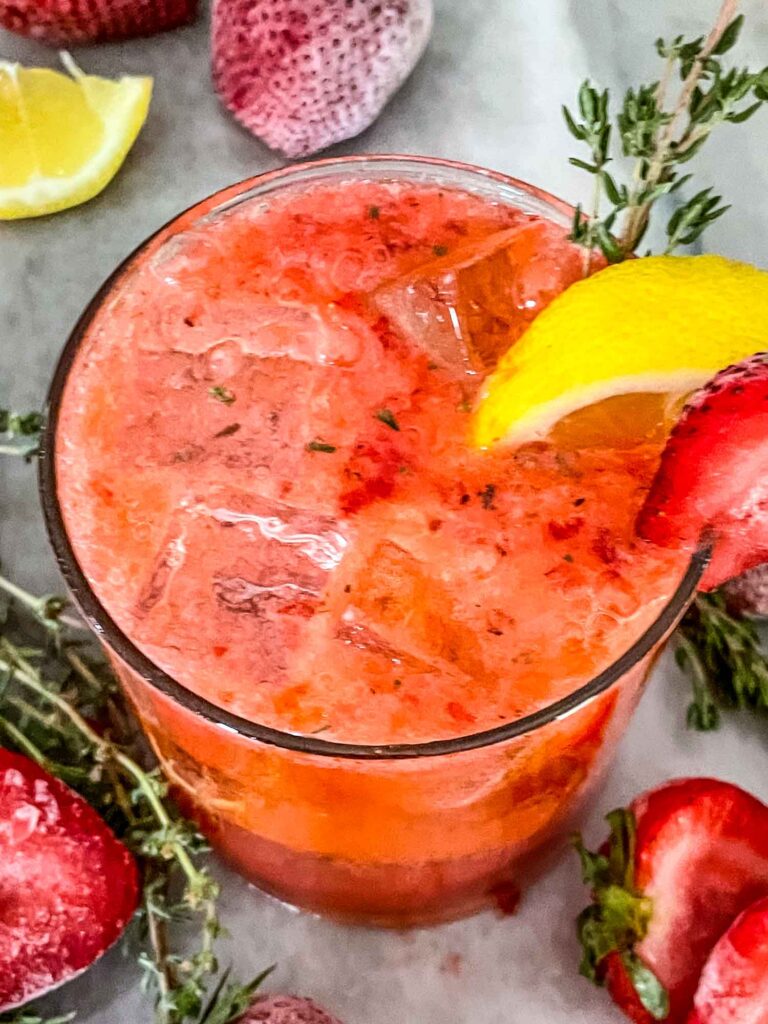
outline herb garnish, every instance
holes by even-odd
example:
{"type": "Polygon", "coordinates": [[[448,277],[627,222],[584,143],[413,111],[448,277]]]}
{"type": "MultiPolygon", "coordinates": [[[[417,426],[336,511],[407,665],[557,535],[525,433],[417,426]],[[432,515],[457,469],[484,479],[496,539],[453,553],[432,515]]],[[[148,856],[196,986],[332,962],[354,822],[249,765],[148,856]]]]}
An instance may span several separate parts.
{"type": "Polygon", "coordinates": [[[371,205],[368,210],[368,215],[370,219],[374,220],[378,220],[380,217],[380,207],[375,205],[371,205]]]}
{"type": "Polygon", "coordinates": [[[40,412],[17,413],[7,409],[0,408],[0,435],[4,435],[4,440],[0,437],[0,454],[20,455],[28,459],[37,453],[40,433],[43,426],[43,416],[40,412]]]}
{"type": "Polygon", "coordinates": [[[709,594],[699,594],[683,620],[677,634],[676,660],[692,680],[693,699],[687,710],[687,722],[693,728],[706,731],[718,728],[722,710],[748,710],[765,716],[768,711],[768,664],[754,623],[747,618],[731,612],[722,593],[717,591],[709,594]]]}
{"type": "Polygon", "coordinates": [[[438,244],[433,246],[432,250],[433,254],[437,257],[443,257],[447,255],[449,251],[447,245],[438,244]]]}
{"type": "Polygon", "coordinates": [[[311,452],[333,453],[337,451],[337,447],[331,444],[326,443],[319,440],[313,440],[306,444],[306,449],[311,452]]]}
{"type": "Polygon", "coordinates": [[[618,954],[643,1006],[655,1020],[664,1020],[669,1014],[669,996],[659,980],[634,952],[634,946],[646,935],[652,912],[651,901],[635,888],[635,818],[631,811],[618,808],[605,816],[611,830],[607,855],[586,850],[580,836],[575,836],[574,845],[581,860],[583,881],[590,888],[593,902],[577,917],[577,931],[583,954],[579,972],[597,985],[604,985],[604,961],[609,954],[618,954]]]}
{"type": "MultiPolygon", "coordinates": [[[[142,948],[139,957],[146,987],[154,993],[157,1024],[207,1020],[207,1024],[226,1024],[243,1011],[255,982],[244,985],[220,983],[204,1012],[206,991],[218,973],[215,944],[222,931],[217,908],[218,886],[199,857],[208,848],[194,825],[181,816],[167,794],[167,785],[158,768],[152,766],[137,726],[109,668],[88,649],[86,631],[66,613],[66,601],[54,596],[33,597],[0,575],[0,588],[6,599],[0,607],[0,731],[4,743],[37,761],[42,767],[82,793],[139,860],[143,881],[141,910],[142,948]],[[175,950],[170,931],[177,923],[199,926],[198,948],[192,952],[175,950]]],[[[39,1018],[29,1009],[2,1019],[19,1024],[33,1024],[39,1018]]]]}
{"type": "Polygon", "coordinates": [[[226,405],[230,405],[234,403],[236,399],[235,394],[227,387],[220,385],[216,385],[209,388],[209,393],[210,396],[226,405]]]}
{"type": "MultiPolygon", "coordinates": [[[[734,17],[740,0],[725,0],[710,34],[687,41],[681,35],[669,42],[657,39],[656,50],[665,63],[659,80],[627,90],[614,122],[611,116],[609,90],[599,91],[585,80],[578,93],[578,117],[564,106],[563,113],[570,133],[589,148],[590,159],[571,158],[571,163],[594,176],[593,200],[587,215],[577,206],[570,238],[585,247],[585,265],[588,270],[591,251],[597,246],[611,263],[620,261],[635,251],[646,232],[652,207],[661,197],[684,187],[692,175],[680,173],[680,167],[696,155],[718,123],[741,123],[751,117],[768,99],[768,67],[756,72],[741,68],[725,69],[721,58],[736,44],[744,16],[734,17]],[[614,132],[618,135],[621,155],[635,160],[630,184],[621,183],[605,169],[612,160],[611,142],[614,132]],[[668,95],[676,71],[682,83],[678,93],[671,101],[668,95]],[[604,196],[612,208],[606,216],[600,216],[604,196]]],[[[705,228],[728,209],[709,187],[696,193],[672,215],[667,226],[667,253],[696,240],[705,228]]]]}
{"type": "Polygon", "coordinates": [[[214,434],[214,438],[222,438],[234,435],[236,433],[241,429],[241,423],[235,422],[225,427],[221,430],[214,434]]]}
{"type": "Polygon", "coordinates": [[[400,431],[400,427],[393,413],[387,407],[379,410],[375,413],[375,417],[394,431],[400,431]]]}
{"type": "Polygon", "coordinates": [[[487,510],[492,510],[496,507],[493,505],[496,492],[496,486],[488,482],[478,494],[483,508],[487,510]]]}

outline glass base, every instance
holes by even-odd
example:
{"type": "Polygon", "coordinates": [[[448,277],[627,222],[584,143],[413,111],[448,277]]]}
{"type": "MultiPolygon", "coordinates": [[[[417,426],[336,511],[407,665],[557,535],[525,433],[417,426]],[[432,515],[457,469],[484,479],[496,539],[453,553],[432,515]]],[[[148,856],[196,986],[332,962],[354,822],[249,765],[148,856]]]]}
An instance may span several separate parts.
{"type": "Polygon", "coordinates": [[[583,804],[563,822],[545,844],[522,854],[519,848],[488,851],[480,855],[412,863],[363,863],[291,849],[221,819],[216,820],[192,805],[185,795],[176,794],[187,813],[195,819],[222,859],[257,888],[293,910],[312,913],[344,924],[395,929],[431,926],[465,918],[486,910],[514,914],[525,890],[561,856],[577,820],[586,813],[583,804]]]}

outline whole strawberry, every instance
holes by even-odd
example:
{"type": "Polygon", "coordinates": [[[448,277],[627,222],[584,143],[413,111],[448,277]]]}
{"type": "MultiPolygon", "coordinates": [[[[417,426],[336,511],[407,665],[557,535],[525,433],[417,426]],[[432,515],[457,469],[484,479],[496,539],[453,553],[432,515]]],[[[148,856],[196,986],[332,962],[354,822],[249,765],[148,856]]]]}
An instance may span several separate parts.
{"type": "Polygon", "coordinates": [[[239,1019],[238,1024],[341,1024],[338,1020],[320,1008],[311,1000],[300,997],[280,995],[258,997],[243,1017],[239,1019]]]}
{"type": "Polygon", "coordinates": [[[212,34],[214,83],[222,101],[244,125],[271,147],[291,157],[306,156],[359,133],[372,123],[415,66],[428,41],[433,21],[432,0],[220,0],[214,0],[212,34]]]}
{"type": "Polygon", "coordinates": [[[148,35],[180,26],[194,19],[198,0],[0,0],[0,26],[52,45],[64,45],[90,43],[148,35]]]}

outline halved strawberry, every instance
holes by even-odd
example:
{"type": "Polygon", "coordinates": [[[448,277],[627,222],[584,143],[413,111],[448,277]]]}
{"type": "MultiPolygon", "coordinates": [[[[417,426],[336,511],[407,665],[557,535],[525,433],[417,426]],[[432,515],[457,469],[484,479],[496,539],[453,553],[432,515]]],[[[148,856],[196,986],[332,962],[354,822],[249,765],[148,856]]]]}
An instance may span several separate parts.
{"type": "Polygon", "coordinates": [[[736,786],[712,779],[684,779],[668,783],[635,799],[629,810],[609,814],[612,836],[597,855],[580,848],[585,880],[592,888],[594,901],[579,917],[579,933],[585,952],[581,971],[597,983],[606,985],[619,1006],[637,1024],[663,1020],[676,1024],[686,1020],[703,966],[712,947],[736,916],[754,901],[768,895],[768,807],[736,786]]]}
{"type": "Polygon", "coordinates": [[[694,546],[702,540],[714,543],[713,557],[700,586],[708,590],[768,559],[768,354],[761,353],[720,372],[690,400],[669,439],[657,473],[637,521],[637,534],[662,546],[694,546]]]}
{"type": "Polygon", "coordinates": [[[360,133],[375,120],[386,103],[411,72],[429,40],[433,17],[432,0],[228,0],[214,0],[212,20],[213,80],[220,98],[241,123],[269,145],[291,157],[305,156],[360,133]]]}
{"type": "Polygon", "coordinates": [[[768,899],[761,899],[740,914],[712,951],[699,980],[688,1024],[768,1024],[768,899]]]}
{"type": "Polygon", "coordinates": [[[130,852],[120,843],[90,805],[68,787],[27,758],[0,748],[0,1012],[21,1005],[79,974],[117,939],[137,907],[139,889],[137,867],[130,852]]]}
{"type": "Polygon", "coordinates": [[[239,1024],[340,1024],[337,1018],[333,1017],[311,1000],[301,997],[280,995],[258,996],[243,1017],[239,1019],[239,1024]]]}
{"type": "Polygon", "coordinates": [[[704,967],[694,999],[694,1008],[688,1019],[688,1024],[768,1024],[768,899],[761,899],[741,914],[715,945],[704,967]]]}
{"type": "Polygon", "coordinates": [[[192,20],[196,14],[197,0],[0,0],[0,25],[8,29],[53,45],[63,45],[88,43],[147,35],[177,27],[192,20]]]}

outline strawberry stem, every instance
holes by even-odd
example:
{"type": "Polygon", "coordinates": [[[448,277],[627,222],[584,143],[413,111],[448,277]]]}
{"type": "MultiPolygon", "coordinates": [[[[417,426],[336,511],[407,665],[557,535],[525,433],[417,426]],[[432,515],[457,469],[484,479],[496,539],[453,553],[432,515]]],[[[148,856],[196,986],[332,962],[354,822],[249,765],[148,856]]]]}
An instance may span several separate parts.
{"type": "Polygon", "coordinates": [[[599,987],[605,983],[606,958],[617,953],[642,1005],[656,1020],[663,1020],[669,1013],[668,994],[655,975],[635,953],[635,946],[645,937],[652,914],[652,902],[635,887],[635,854],[636,822],[632,810],[616,809],[605,816],[611,830],[606,853],[588,851],[579,835],[574,838],[574,845],[581,861],[583,881],[591,889],[592,903],[582,911],[577,920],[577,931],[583,954],[579,972],[599,987]]]}

